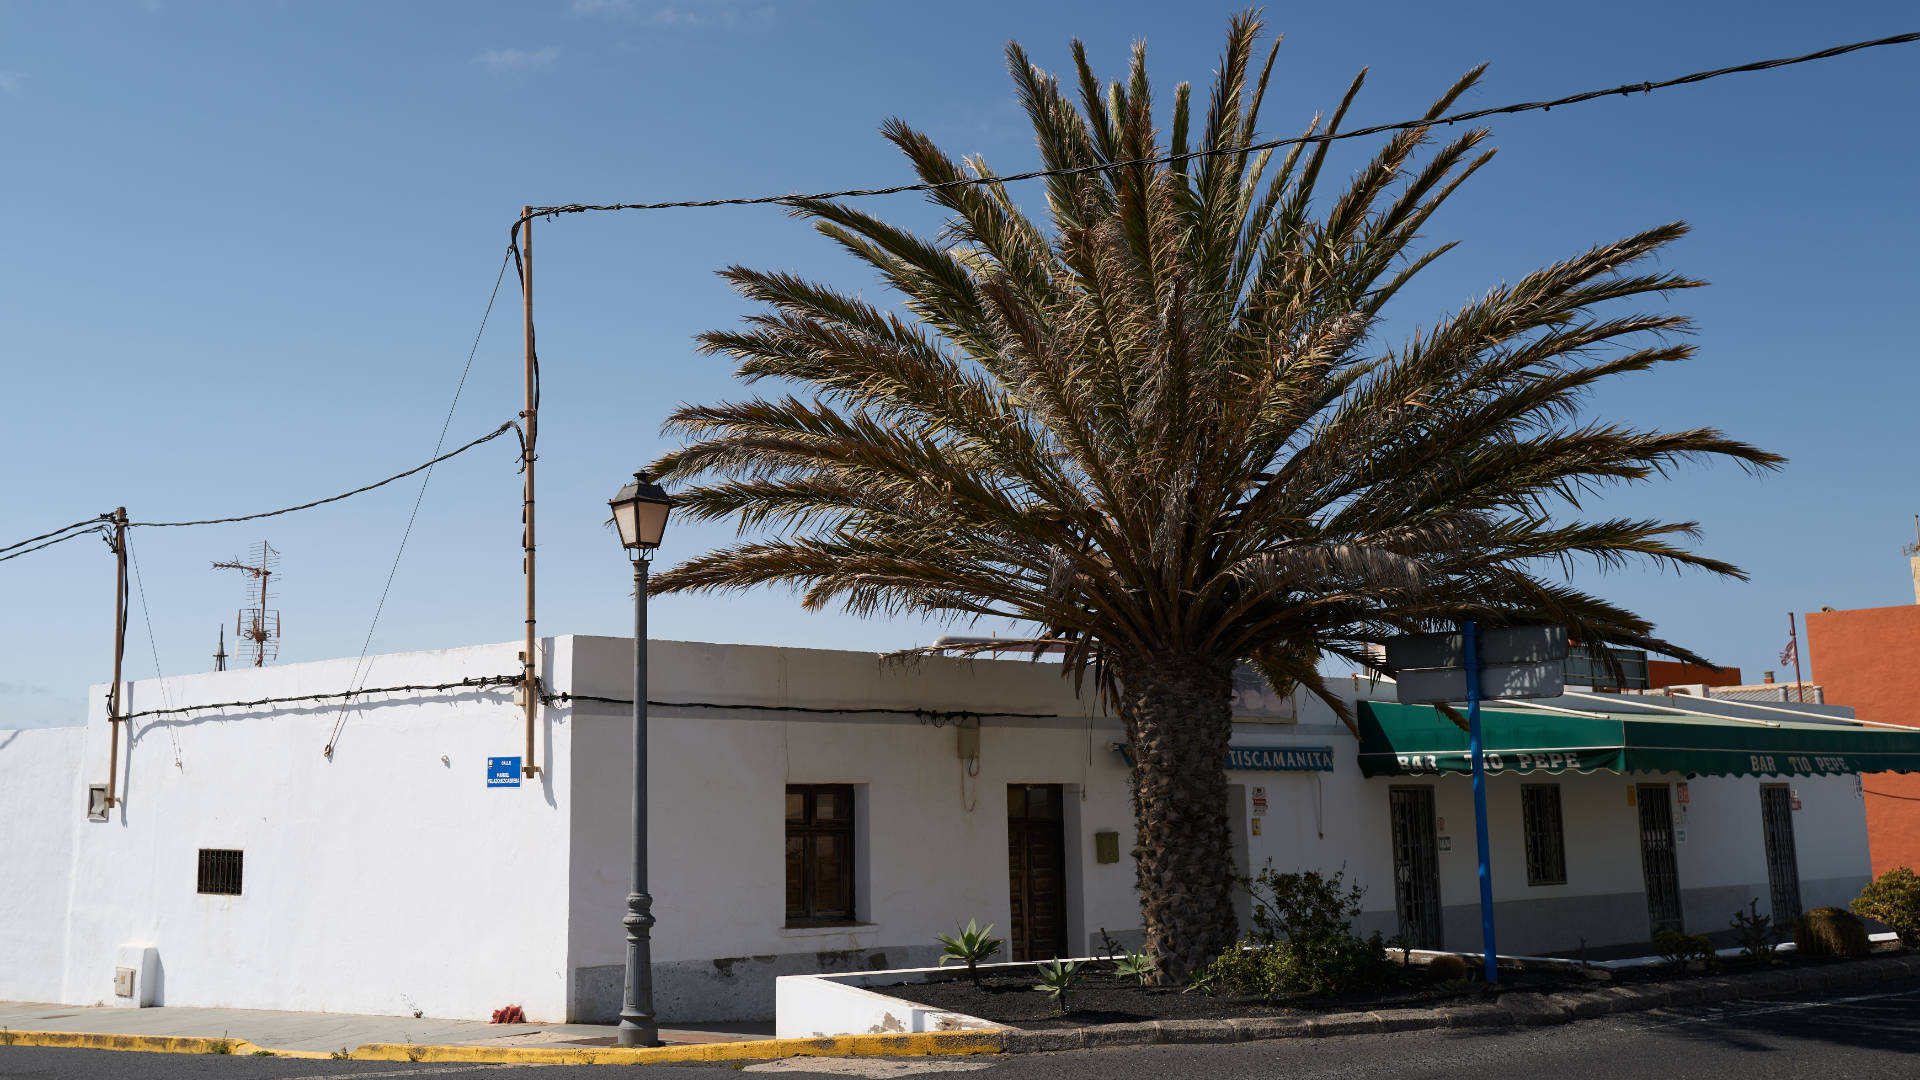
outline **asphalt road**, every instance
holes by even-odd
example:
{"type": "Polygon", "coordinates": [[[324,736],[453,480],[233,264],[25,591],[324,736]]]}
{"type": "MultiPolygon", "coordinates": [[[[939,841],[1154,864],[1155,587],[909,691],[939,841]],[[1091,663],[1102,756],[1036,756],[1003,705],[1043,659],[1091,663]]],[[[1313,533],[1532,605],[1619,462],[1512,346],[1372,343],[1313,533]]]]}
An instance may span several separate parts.
{"type": "MultiPolygon", "coordinates": [[[[1920,1076],[1920,984],[1821,1001],[1797,998],[1662,1011],[1534,1029],[1419,1033],[1214,1045],[1164,1046],[1009,1057],[856,1060],[810,1059],[746,1064],[743,1071],[792,1077],[931,1076],[992,1080],[1064,1080],[1070,1078],[1137,1080],[1272,1078],[1276,1080],[1462,1080],[1638,1080],[1765,1080],[1769,1078],[1908,1078],[1920,1076]]],[[[69,1080],[208,1078],[215,1080],[303,1080],[344,1076],[372,1080],[501,1080],[501,1072],[538,1068],[538,1080],[600,1080],[627,1070],[613,1066],[482,1066],[216,1057],[0,1046],[0,1077],[69,1080]]],[[[663,1066],[670,1080],[741,1075],[739,1065],[663,1066]]]]}

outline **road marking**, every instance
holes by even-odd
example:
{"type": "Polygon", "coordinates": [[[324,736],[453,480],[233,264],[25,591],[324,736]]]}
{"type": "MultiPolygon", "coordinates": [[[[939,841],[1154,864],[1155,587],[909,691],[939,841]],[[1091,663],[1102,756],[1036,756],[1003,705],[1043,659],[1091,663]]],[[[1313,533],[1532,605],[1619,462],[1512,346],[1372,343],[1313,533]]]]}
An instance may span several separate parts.
{"type": "Polygon", "coordinates": [[[1861,1002],[1919,995],[1920,990],[1909,990],[1852,996],[1818,1001],[1790,1002],[1752,1008],[1735,1012],[1720,1011],[1708,1016],[1695,1017],[1655,1024],[1637,1026],[1661,1028],[1716,1022],[1739,1018],[1837,1006],[1861,1002]]]}

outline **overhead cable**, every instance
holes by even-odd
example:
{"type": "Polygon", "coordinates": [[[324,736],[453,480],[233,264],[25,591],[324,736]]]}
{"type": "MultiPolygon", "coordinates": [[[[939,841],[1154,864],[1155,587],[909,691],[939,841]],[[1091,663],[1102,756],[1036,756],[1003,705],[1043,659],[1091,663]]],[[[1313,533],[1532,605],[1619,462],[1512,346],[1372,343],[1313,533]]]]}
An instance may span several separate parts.
{"type": "Polygon", "coordinates": [[[241,522],[286,514],[342,500],[377,488],[415,474],[494,439],[510,430],[518,430],[518,423],[509,420],[490,433],[474,440],[457,449],[438,456],[420,465],[376,482],[340,494],[291,507],[241,516],[190,521],[160,522],[132,522],[129,527],[175,527],[208,525],[241,522]]]}
{"type": "MultiPolygon", "coordinates": [[[[429,462],[414,504],[385,581],[358,658],[349,681],[349,686],[358,686],[370,673],[371,667],[366,658],[405,549],[431,480],[433,462],[429,462]]],[[[436,442],[433,453],[438,455],[443,445],[496,300],[508,261],[518,252],[510,252],[503,257],[495,282],[436,442]]],[[[347,704],[344,700],[323,754],[330,760],[333,747],[345,722],[347,704]]]]}
{"type": "Polygon", "coordinates": [[[111,520],[112,514],[102,514],[95,518],[81,521],[20,541],[0,547],[0,552],[5,552],[55,536],[59,534],[90,525],[97,526],[103,522],[111,520]]]}
{"type": "Polygon", "coordinates": [[[518,684],[521,676],[516,675],[471,677],[459,681],[433,684],[417,684],[350,690],[339,692],[317,693],[212,703],[146,710],[127,714],[121,719],[129,720],[144,717],[232,709],[252,708],[297,702],[348,699],[380,694],[461,689],[477,689],[518,684]]]}
{"type": "MultiPolygon", "coordinates": [[[[668,701],[648,700],[649,708],[699,708],[832,715],[879,715],[912,716],[939,722],[967,718],[1062,719],[1062,714],[982,711],[938,710],[919,708],[850,707],[825,707],[739,703],[668,701]]],[[[633,699],[562,692],[541,695],[543,703],[549,704],[579,701],[631,706],[633,699]]]]}
{"type": "Polygon", "coordinates": [[[1741,73],[1755,72],[1831,58],[1870,48],[1920,42],[1920,33],[1908,33],[1833,47],[1798,56],[1763,60],[1656,81],[1623,84],[1612,88],[1590,90],[1551,100],[1527,102],[1452,114],[1432,119],[1407,120],[1340,132],[1332,131],[1180,154],[1124,160],[1074,167],[1036,170],[1001,176],[987,176],[932,183],[918,183],[817,193],[644,203],[580,204],[534,207],[515,221],[514,227],[531,218],[592,211],[641,210],[779,204],[945,190],[1059,176],[1065,176],[1258,152],[1291,145],[1324,143],[1478,119],[1498,115],[1540,111],[1616,95],[1641,94],[1741,73]]]}
{"type": "Polygon", "coordinates": [[[93,528],[67,534],[34,546],[15,551],[0,557],[0,562],[9,560],[47,548],[66,541],[93,534],[107,531],[107,526],[94,524],[93,528]]]}

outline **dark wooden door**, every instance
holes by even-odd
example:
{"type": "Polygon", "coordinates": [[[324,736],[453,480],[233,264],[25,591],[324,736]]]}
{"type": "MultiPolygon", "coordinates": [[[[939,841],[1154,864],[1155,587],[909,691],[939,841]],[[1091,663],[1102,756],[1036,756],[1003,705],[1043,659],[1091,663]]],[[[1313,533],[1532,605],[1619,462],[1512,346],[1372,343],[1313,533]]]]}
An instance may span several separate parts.
{"type": "Polygon", "coordinates": [[[1637,789],[1643,863],[1643,876],[1648,907],[1651,936],[1666,930],[1683,931],[1683,917],[1677,873],[1676,848],[1669,790],[1665,784],[1641,784],[1637,789]]]}
{"type": "Polygon", "coordinates": [[[1432,787],[1391,787],[1390,800],[1396,907],[1400,933],[1413,948],[1440,949],[1443,943],[1434,800],[1432,787]]]}
{"type": "Polygon", "coordinates": [[[1008,934],[1013,961],[1053,959],[1067,956],[1067,934],[1062,785],[1015,784],[1008,788],[1008,817],[1011,923],[1008,934]]]}
{"type": "Polygon", "coordinates": [[[1789,928],[1802,912],[1796,848],[1791,815],[1791,790],[1787,784],[1762,784],[1760,788],[1765,849],[1769,876],[1773,926],[1789,928]]]}

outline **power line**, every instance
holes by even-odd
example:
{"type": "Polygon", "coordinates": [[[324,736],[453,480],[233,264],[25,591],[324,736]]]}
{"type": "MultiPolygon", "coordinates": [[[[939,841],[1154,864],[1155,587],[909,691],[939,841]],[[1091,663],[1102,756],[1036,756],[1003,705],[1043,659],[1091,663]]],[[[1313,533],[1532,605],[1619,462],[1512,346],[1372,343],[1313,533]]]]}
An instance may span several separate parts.
{"type": "MultiPolygon", "coordinates": [[[[649,708],[700,708],[830,715],[879,715],[912,716],[937,722],[968,718],[1061,719],[1061,714],[981,711],[937,710],[920,708],[824,707],[738,703],[667,701],[648,700],[649,708]]],[[[562,692],[541,695],[543,704],[565,703],[578,701],[631,706],[633,699],[562,692]]]]}
{"type": "MultiPolygon", "coordinates": [[[[154,664],[155,680],[164,706],[169,706],[170,702],[157,652],[157,642],[151,625],[150,608],[144,589],[144,584],[136,553],[128,543],[128,554],[131,561],[142,607],[143,618],[149,638],[150,649],[154,664]]],[[[169,728],[168,733],[174,752],[174,763],[177,769],[183,768],[180,743],[176,734],[169,728]]]]}
{"type": "Polygon", "coordinates": [[[1430,120],[1408,120],[1341,132],[1327,132],[1187,153],[994,176],[817,193],[644,203],[580,204],[534,207],[515,221],[514,227],[531,218],[592,211],[642,210],[776,204],[937,191],[1051,177],[1073,175],[1257,152],[1291,145],[1316,144],[1479,119],[1491,116],[1540,111],[1617,95],[1623,96],[1696,83],[1735,74],[1762,71],[1836,57],[1865,49],[1920,41],[1920,33],[1909,33],[1837,46],[1799,56],[1758,61],[1651,82],[1629,83],[1610,88],[1590,90],[1547,101],[1526,102],[1447,115],[1430,120]]]}
{"type": "Polygon", "coordinates": [[[208,525],[241,522],[286,514],[342,500],[377,488],[415,474],[494,439],[510,430],[518,430],[517,422],[508,421],[493,431],[457,449],[438,456],[420,465],[376,482],[333,496],[298,505],[271,511],[227,518],[169,522],[132,522],[128,527],[176,527],[208,525]]]}
{"type": "Polygon", "coordinates": [[[100,523],[111,519],[111,515],[103,514],[96,518],[74,523],[43,534],[10,544],[0,548],[0,552],[10,551],[16,548],[31,544],[83,526],[92,525],[97,527],[100,523]]]}
{"type": "Polygon", "coordinates": [[[107,527],[102,525],[95,525],[94,527],[78,532],[71,533],[22,550],[15,551],[0,557],[0,563],[9,560],[44,549],[69,540],[107,531],[107,527]]]}
{"type": "MultiPolygon", "coordinates": [[[[366,665],[366,657],[389,595],[399,565],[425,496],[432,474],[429,463],[378,601],[349,682],[350,686],[358,684],[370,674],[371,665],[366,665]]],[[[434,448],[436,456],[443,445],[491,314],[509,260],[517,260],[518,252],[516,247],[504,255],[492,290],[434,448]]],[[[343,701],[323,755],[329,759],[345,722],[347,702],[343,701]]]]}
{"type": "Polygon", "coordinates": [[[361,697],[370,695],[422,691],[440,691],[464,688],[474,689],[518,684],[521,676],[515,675],[472,677],[456,682],[447,682],[434,684],[417,684],[287,696],[222,702],[147,710],[127,714],[121,719],[130,720],[136,718],[238,708],[256,708],[262,706],[308,701],[319,701],[361,697]]]}

